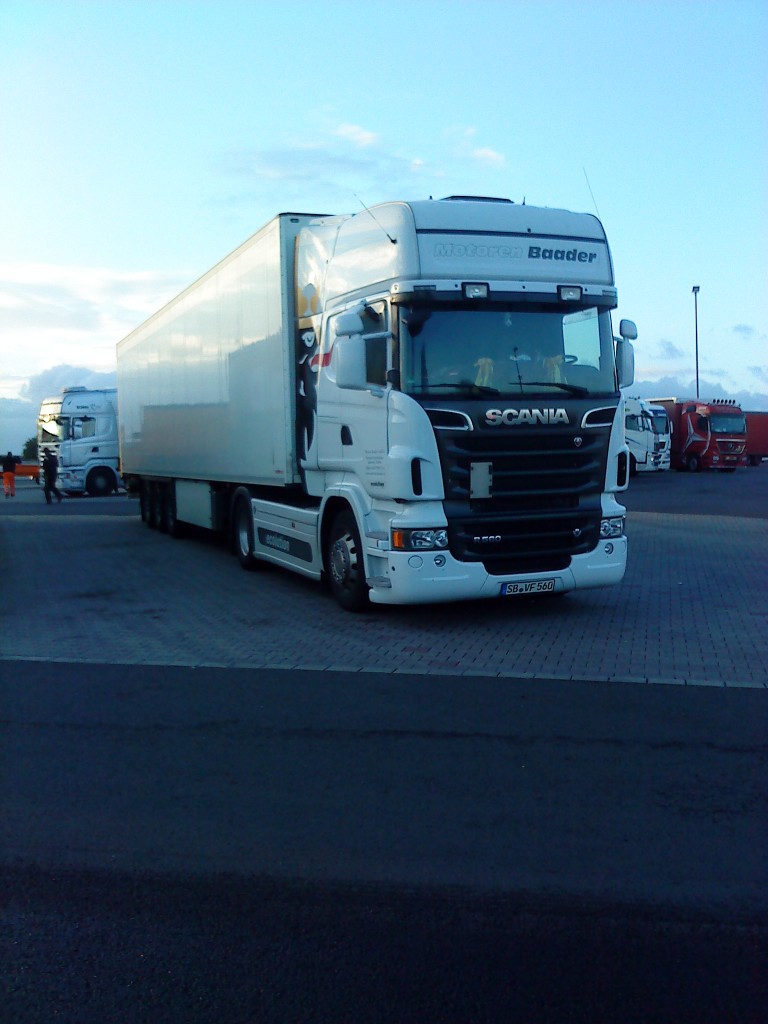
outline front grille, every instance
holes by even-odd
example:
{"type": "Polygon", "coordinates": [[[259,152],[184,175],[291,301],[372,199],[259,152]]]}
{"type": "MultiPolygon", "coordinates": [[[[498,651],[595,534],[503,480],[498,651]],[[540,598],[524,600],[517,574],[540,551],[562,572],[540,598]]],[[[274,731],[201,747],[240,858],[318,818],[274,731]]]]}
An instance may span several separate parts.
{"type": "MultiPolygon", "coordinates": [[[[611,425],[581,431],[574,423],[490,429],[482,425],[472,430],[437,429],[435,433],[441,459],[451,555],[464,562],[480,562],[493,575],[538,571],[555,571],[567,568],[573,556],[593,550],[599,541],[601,502],[611,425]],[[491,463],[492,493],[479,499],[471,497],[471,463],[491,463]]],[[[581,413],[570,418],[581,422],[581,413]]]]}

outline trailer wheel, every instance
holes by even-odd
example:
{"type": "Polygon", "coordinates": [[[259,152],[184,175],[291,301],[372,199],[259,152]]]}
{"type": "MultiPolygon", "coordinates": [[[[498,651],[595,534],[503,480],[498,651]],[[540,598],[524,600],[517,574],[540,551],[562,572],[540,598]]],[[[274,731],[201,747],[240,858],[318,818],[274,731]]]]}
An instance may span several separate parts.
{"type": "Polygon", "coordinates": [[[365,578],[361,541],[355,518],[351,511],[343,511],[334,520],[326,542],[325,561],[327,576],[331,592],[341,607],[348,611],[359,612],[366,610],[369,603],[369,590],[365,578]]]}
{"type": "Polygon", "coordinates": [[[89,472],[86,482],[86,490],[88,494],[94,497],[103,497],[112,494],[115,489],[115,480],[113,475],[110,470],[104,467],[98,467],[89,472]]]}
{"type": "Polygon", "coordinates": [[[695,454],[692,455],[687,458],[687,467],[688,471],[694,473],[698,472],[701,468],[701,464],[699,456],[695,454]]]}
{"type": "Polygon", "coordinates": [[[164,489],[164,499],[162,505],[162,531],[175,538],[179,538],[183,536],[183,524],[178,521],[176,511],[175,486],[173,482],[169,482],[164,489]]]}
{"type": "Polygon", "coordinates": [[[252,571],[256,569],[258,561],[255,555],[255,547],[253,517],[249,496],[242,494],[236,500],[233,518],[233,534],[235,550],[239,563],[245,570],[252,571]]]}
{"type": "Polygon", "coordinates": [[[158,530],[161,525],[161,497],[159,487],[157,483],[152,482],[147,485],[147,524],[150,529],[158,530]]]}
{"type": "Polygon", "coordinates": [[[146,484],[142,481],[139,486],[139,500],[140,518],[143,523],[148,523],[149,518],[148,497],[146,484]]]}

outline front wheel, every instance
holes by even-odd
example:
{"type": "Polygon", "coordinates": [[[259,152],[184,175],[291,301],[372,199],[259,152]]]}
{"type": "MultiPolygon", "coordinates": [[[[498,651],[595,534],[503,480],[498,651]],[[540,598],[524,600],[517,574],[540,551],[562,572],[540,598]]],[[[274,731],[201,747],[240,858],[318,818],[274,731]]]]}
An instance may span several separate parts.
{"type": "Polygon", "coordinates": [[[701,462],[699,456],[694,454],[688,457],[687,462],[687,468],[689,472],[694,473],[698,472],[701,468],[701,462]]]}
{"type": "Polygon", "coordinates": [[[90,471],[87,478],[86,485],[86,489],[89,495],[95,497],[102,497],[107,496],[113,493],[115,489],[115,480],[113,475],[110,470],[104,467],[99,467],[90,471]]]}
{"type": "Polygon", "coordinates": [[[351,511],[344,511],[336,517],[327,538],[325,554],[326,571],[330,590],[339,605],[347,611],[360,612],[365,610],[369,603],[369,589],[365,579],[364,565],[361,540],[354,516],[351,511]]]}

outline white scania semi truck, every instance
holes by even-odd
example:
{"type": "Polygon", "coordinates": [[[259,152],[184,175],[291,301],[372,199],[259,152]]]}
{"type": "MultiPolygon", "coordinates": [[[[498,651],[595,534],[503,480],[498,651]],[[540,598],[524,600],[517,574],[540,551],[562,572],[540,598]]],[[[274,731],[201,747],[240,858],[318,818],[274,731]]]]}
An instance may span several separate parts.
{"type": "Polygon", "coordinates": [[[59,464],[58,486],[69,494],[87,493],[92,496],[106,496],[116,491],[121,484],[119,464],[116,388],[90,389],[83,387],[63,388],[60,395],[43,399],[38,416],[37,430],[38,450],[41,472],[45,449],[49,449],[57,456],[59,464]]]}
{"type": "Polygon", "coordinates": [[[358,611],[369,602],[401,604],[556,593],[620,582],[626,564],[625,509],[616,499],[630,478],[621,388],[633,381],[635,324],[623,320],[615,342],[610,317],[618,302],[605,230],[594,216],[482,198],[452,197],[443,200],[385,203],[352,215],[281,214],[117,345],[117,361],[122,469],[139,489],[142,518],[151,526],[177,535],[185,523],[228,532],[240,563],[251,569],[262,559],[327,583],[342,607],[358,611]]]}

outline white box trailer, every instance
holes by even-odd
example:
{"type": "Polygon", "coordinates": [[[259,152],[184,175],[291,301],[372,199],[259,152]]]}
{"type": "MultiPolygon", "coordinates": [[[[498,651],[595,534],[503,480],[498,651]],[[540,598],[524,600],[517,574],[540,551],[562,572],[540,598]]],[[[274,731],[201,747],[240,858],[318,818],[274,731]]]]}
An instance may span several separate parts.
{"type": "Polygon", "coordinates": [[[615,497],[629,482],[620,385],[632,383],[634,325],[624,320],[615,347],[610,315],[617,301],[610,254],[602,225],[591,215],[516,205],[506,201],[452,197],[448,200],[386,203],[354,215],[282,214],[117,345],[122,469],[140,488],[142,515],[149,525],[177,534],[184,522],[228,531],[244,568],[269,560],[310,577],[326,577],[341,606],[356,610],[373,603],[412,603],[559,592],[619,582],[626,563],[625,511],[615,497]]]}
{"type": "Polygon", "coordinates": [[[292,282],[295,240],[302,225],[313,219],[307,215],[286,214],[276,218],[119,344],[118,359],[123,467],[125,474],[260,485],[282,486],[300,482],[295,449],[296,396],[294,346],[296,310],[292,282]]]}

